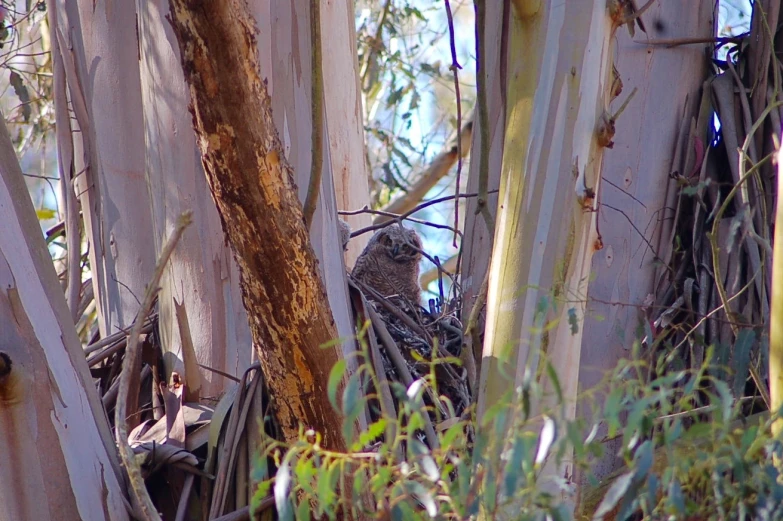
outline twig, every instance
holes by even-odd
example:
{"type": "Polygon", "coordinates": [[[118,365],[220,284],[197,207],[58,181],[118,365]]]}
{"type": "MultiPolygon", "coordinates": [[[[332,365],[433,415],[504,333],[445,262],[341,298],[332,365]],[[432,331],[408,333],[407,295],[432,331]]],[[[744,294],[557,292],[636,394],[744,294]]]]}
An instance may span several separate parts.
{"type": "Polygon", "coordinates": [[[640,40],[632,40],[635,43],[652,46],[667,46],[671,47],[685,45],[709,43],[713,43],[722,45],[728,43],[740,43],[745,39],[742,37],[720,37],[708,38],[687,37],[683,38],[660,39],[640,40]]]}
{"type": "Polygon", "coordinates": [[[147,491],[142,474],[134,453],[128,442],[127,401],[130,394],[131,379],[140,362],[140,352],[139,339],[144,319],[149,312],[158,291],[158,286],[162,277],[165,267],[185,229],[192,221],[192,212],[186,212],[180,215],[175,231],[166,243],[161,253],[151,281],[147,287],[142,305],[138,312],[129,336],[125,359],[120,376],[120,385],[115,414],[116,439],[121,459],[128,474],[132,496],[140,513],[145,520],[157,520],[161,519],[147,491]]]}
{"type": "Polygon", "coordinates": [[[195,476],[194,474],[188,473],[185,478],[184,483],[176,513],[175,521],[184,521],[187,513],[189,500],[195,476]]]}
{"type": "Polygon", "coordinates": [[[489,155],[490,150],[489,135],[489,117],[488,112],[487,89],[484,67],[484,39],[486,24],[486,5],[485,0],[474,0],[474,7],[476,14],[476,65],[478,113],[481,148],[479,152],[478,194],[476,214],[481,213],[491,237],[494,233],[495,225],[494,218],[489,210],[488,203],[489,155]]]}
{"type": "Polygon", "coordinates": [[[439,278],[440,271],[445,271],[454,274],[457,262],[457,256],[455,255],[440,263],[440,267],[436,266],[435,268],[425,271],[420,277],[420,286],[426,290],[429,284],[439,278]]]}
{"type": "MultiPolygon", "coordinates": [[[[400,218],[400,214],[390,212],[382,210],[373,210],[366,206],[363,208],[358,210],[348,211],[338,211],[338,215],[352,215],[367,214],[388,217],[395,220],[396,223],[400,218]]],[[[440,224],[417,218],[407,217],[403,220],[407,220],[419,224],[439,229],[447,229],[452,231],[462,237],[462,232],[448,225],[440,224]]]]}
{"type": "MultiPolygon", "coordinates": [[[[457,130],[458,134],[457,141],[457,166],[455,187],[454,224],[455,229],[459,229],[459,198],[462,164],[463,164],[461,134],[462,119],[461,104],[461,99],[458,72],[461,68],[457,59],[453,16],[449,0],[444,0],[450,38],[450,47],[452,62],[450,69],[453,71],[454,77],[455,94],[457,105],[457,130]]],[[[457,247],[457,235],[455,231],[453,238],[453,246],[457,247]]]]}
{"type": "Polygon", "coordinates": [[[415,321],[373,288],[370,287],[358,280],[354,279],[354,282],[364,295],[370,295],[371,297],[412,330],[426,340],[429,345],[432,345],[432,337],[418,324],[415,321]]]}
{"type": "MultiPolygon", "coordinates": [[[[427,207],[447,201],[455,199],[454,194],[449,196],[445,196],[421,203],[410,210],[398,216],[397,219],[376,224],[360,229],[351,233],[351,238],[373,231],[384,228],[390,225],[408,218],[411,215],[427,207]]],[[[459,194],[459,198],[477,197],[480,194],[474,193],[469,194],[459,194]]],[[[488,193],[494,193],[498,190],[493,190],[488,193]]]]}
{"type": "MultiPolygon", "coordinates": [[[[405,194],[395,199],[383,208],[382,211],[398,214],[408,211],[421,201],[432,188],[436,185],[439,180],[446,176],[455,163],[458,155],[463,157],[470,152],[473,128],[473,114],[460,129],[458,144],[449,145],[431,161],[430,165],[420,174],[415,182],[407,190],[405,194]]],[[[374,219],[373,224],[378,224],[388,221],[387,217],[380,215],[374,219]]]]}
{"type": "MultiPolygon", "coordinates": [[[[407,389],[413,382],[413,377],[409,370],[406,362],[379,315],[371,305],[366,306],[373,327],[378,334],[386,351],[404,383],[407,389]]],[[[430,448],[435,449],[439,447],[439,442],[432,423],[428,414],[423,414],[425,436],[430,443],[430,448]]],[[[438,402],[435,396],[433,399],[436,406],[438,402]]]]}
{"type": "Polygon", "coordinates": [[[630,102],[638,90],[635,86],[632,92],[628,96],[616,113],[615,113],[610,117],[613,121],[617,120],[622,113],[627,107],[630,102]]]}
{"type": "Polygon", "coordinates": [[[312,51],[311,74],[311,110],[312,148],[311,171],[307,194],[303,208],[305,226],[309,231],[316,208],[321,182],[323,163],[323,80],[321,34],[320,23],[320,0],[310,0],[310,31],[312,51]]]}
{"type": "MultiPolygon", "coordinates": [[[[115,333],[88,345],[84,350],[85,354],[88,355],[100,350],[104,347],[111,345],[124,338],[129,334],[129,330],[122,330],[116,333],[115,333]]],[[[151,331],[153,322],[157,319],[157,313],[153,313],[145,322],[143,327],[141,333],[147,333],[151,331]]]]}

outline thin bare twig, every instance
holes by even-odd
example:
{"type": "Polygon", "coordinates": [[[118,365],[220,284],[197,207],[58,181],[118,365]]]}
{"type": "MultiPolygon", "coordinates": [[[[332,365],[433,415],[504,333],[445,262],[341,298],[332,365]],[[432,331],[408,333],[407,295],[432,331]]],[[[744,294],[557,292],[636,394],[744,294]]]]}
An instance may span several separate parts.
{"type": "MultiPolygon", "coordinates": [[[[459,200],[461,173],[463,160],[462,153],[462,144],[461,139],[462,123],[461,100],[458,71],[461,67],[457,59],[453,16],[449,0],[444,0],[447,18],[450,40],[450,47],[452,62],[450,68],[453,72],[454,78],[455,93],[457,105],[457,130],[458,134],[457,141],[457,166],[455,187],[454,224],[455,229],[459,229],[459,200]]],[[[455,231],[453,238],[453,246],[457,247],[457,235],[455,231]]]]}
{"type": "Polygon", "coordinates": [[[175,231],[166,243],[161,253],[151,281],[147,287],[142,305],[138,312],[128,339],[128,343],[120,377],[120,385],[115,414],[116,439],[121,459],[129,478],[131,492],[141,515],[147,520],[157,520],[161,519],[150,497],[133,450],[128,443],[127,403],[130,392],[132,374],[137,371],[140,363],[140,352],[139,339],[144,319],[149,312],[156,297],[165,267],[184,231],[192,221],[192,212],[186,212],[179,217],[175,231]]]}
{"type": "Polygon", "coordinates": [[[488,203],[489,155],[490,150],[489,135],[489,122],[487,92],[487,85],[484,68],[484,39],[486,24],[486,0],[474,0],[474,7],[476,14],[476,67],[478,116],[481,148],[480,149],[478,180],[478,194],[476,214],[480,213],[483,217],[490,236],[494,234],[495,225],[494,218],[489,210],[488,203]]]}
{"type": "MultiPolygon", "coordinates": [[[[421,210],[430,206],[454,199],[455,199],[455,195],[445,196],[421,203],[410,210],[398,216],[396,220],[392,220],[372,225],[358,230],[351,233],[351,238],[373,231],[384,228],[392,224],[397,223],[407,218],[411,215],[421,210]]],[[[470,194],[459,194],[458,197],[463,198],[475,197],[480,194],[472,193],[470,194]]],[[[488,193],[494,193],[498,190],[493,190],[488,193]]]]}

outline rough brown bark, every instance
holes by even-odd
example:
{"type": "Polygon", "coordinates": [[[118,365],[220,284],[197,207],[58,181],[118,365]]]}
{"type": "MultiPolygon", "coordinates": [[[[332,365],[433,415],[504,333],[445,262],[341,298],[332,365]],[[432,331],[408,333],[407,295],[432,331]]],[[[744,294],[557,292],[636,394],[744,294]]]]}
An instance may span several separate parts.
{"type": "Polygon", "coordinates": [[[334,348],[322,349],[318,346],[337,338],[337,333],[323,284],[318,275],[316,259],[305,228],[291,168],[286,160],[272,117],[269,93],[260,77],[255,37],[256,29],[244,3],[236,0],[171,0],[170,17],[179,45],[183,68],[192,100],[191,111],[206,174],[223,226],[240,268],[244,304],[248,312],[252,335],[273,400],[275,412],[286,440],[297,439],[300,423],[323,434],[325,445],[337,450],[345,448],[341,433],[342,416],[332,411],[326,400],[329,371],[338,358],[334,348]]]}

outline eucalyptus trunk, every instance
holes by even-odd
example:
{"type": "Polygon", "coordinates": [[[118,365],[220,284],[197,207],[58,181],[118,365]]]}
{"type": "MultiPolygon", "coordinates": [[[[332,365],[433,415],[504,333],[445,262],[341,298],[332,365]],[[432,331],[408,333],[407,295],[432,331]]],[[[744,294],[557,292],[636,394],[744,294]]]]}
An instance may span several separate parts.
{"type": "Polygon", "coordinates": [[[0,468],[0,489],[3,499],[0,521],[34,520],[129,520],[125,505],[125,485],[102,405],[96,394],[75,327],[53,265],[6,127],[4,123],[0,127],[0,244],[0,394],[0,453],[4,455],[0,468]]]}

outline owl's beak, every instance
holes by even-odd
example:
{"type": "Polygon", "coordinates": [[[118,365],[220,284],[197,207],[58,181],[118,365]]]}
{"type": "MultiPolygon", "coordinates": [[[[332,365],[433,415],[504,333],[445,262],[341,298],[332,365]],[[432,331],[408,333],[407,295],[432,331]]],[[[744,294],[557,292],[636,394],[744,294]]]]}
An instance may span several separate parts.
{"type": "Polygon", "coordinates": [[[398,257],[397,256],[399,252],[399,245],[394,245],[392,252],[394,257],[398,257]]]}

